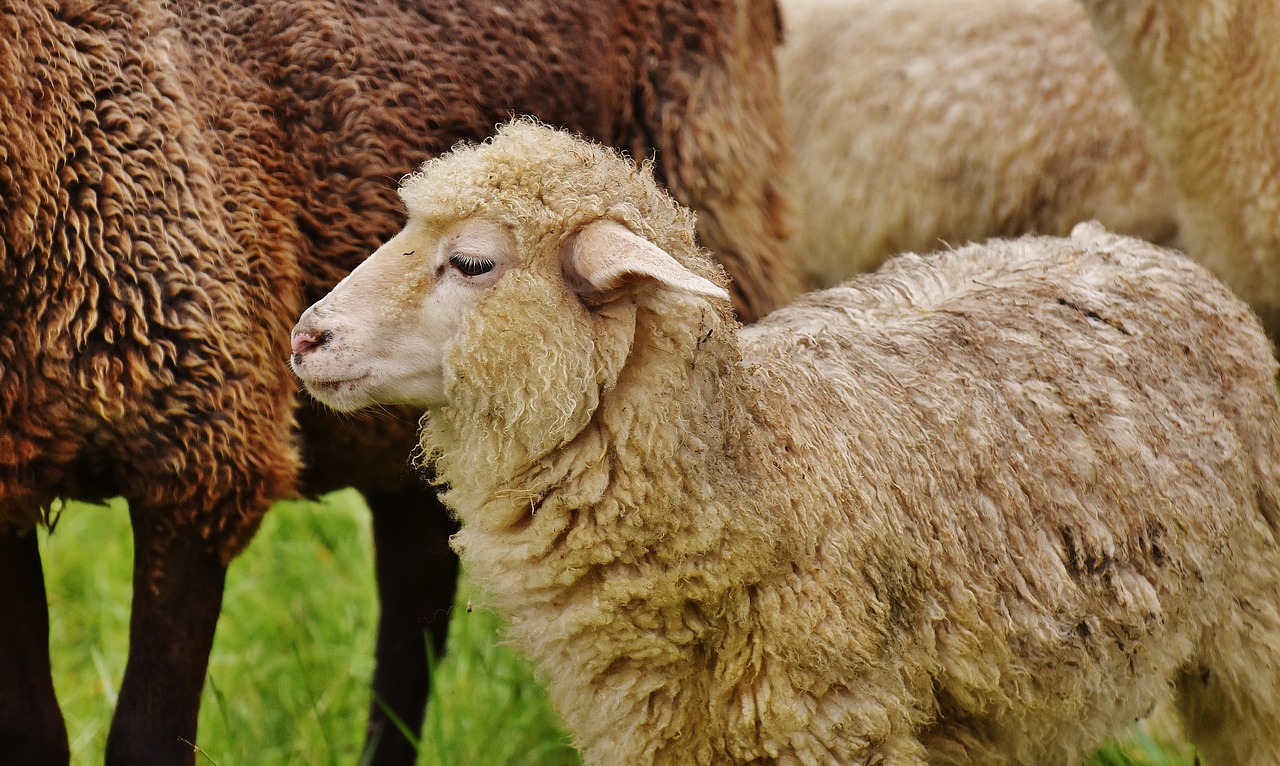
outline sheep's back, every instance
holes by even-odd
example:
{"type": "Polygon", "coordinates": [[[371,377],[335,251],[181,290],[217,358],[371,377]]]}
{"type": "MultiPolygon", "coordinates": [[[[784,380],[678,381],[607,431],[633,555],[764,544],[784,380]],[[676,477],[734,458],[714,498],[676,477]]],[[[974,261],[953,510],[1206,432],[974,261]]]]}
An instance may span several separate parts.
{"type": "MultiPolygon", "coordinates": [[[[1189,462],[1165,477],[1171,486],[1191,491],[1195,482],[1178,476],[1203,474],[1212,463],[1219,476],[1242,455],[1263,463],[1273,458],[1276,404],[1272,347],[1249,308],[1204,269],[1177,253],[1134,239],[1108,234],[1095,225],[1079,227],[1072,238],[1033,237],[1003,240],[925,255],[905,254],[836,288],[812,293],[741,332],[744,359],[796,404],[791,407],[822,427],[857,437],[868,432],[891,433],[901,460],[890,460],[870,449],[857,459],[859,471],[931,473],[929,463],[976,482],[996,463],[1021,458],[1041,476],[1049,469],[1097,502],[1105,485],[1121,501],[1133,494],[1129,481],[1152,482],[1156,471],[1179,454],[1189,462]],[[1149,473],[1145,478],[1116,473],[1129,467],[1149,473]]],[[[1251,486],[1265,477],[1251,474],[1240,478],[1251,486]]],[[[1253,505],[1252,492],[1241,503],[1253,505]]]]}
{"type": "MultiPolygon", "coordinates": [[[[1119,678],[1142,679],[1119,714],[1139,716],[1231,599],[1223,584],[1275,571],[1280,562],[1274,547],[1280,450],[1272,348],[1249,309],[1202,269],[1173,252],[1091,228],[1068,239],[1026,238],[892,260],[881,271],[808,296],[742,332],[744,359],[757,367],[774,410],[789,413],[797,439],[791,447],[809,475],[791,509],[799,526],[811,528],[826,567],[861,566],[850,578],[871,578],[879,604],[865,607],[888,635],[908,645],[902,663],[922,689],[936,688],[936,703],[949,721],[1004,710],[1095,705],[1089,691],[1119,678]],[[861,562],[840,558],[860,550],[861,562]]],[[[836,646],[811,646],[815,657],[858,653],[815,625],[811,630],[836,646]]],[[[865,590],[833,595],[834,599],[865,603],[865,590]]],[[[1014,738],[1020,721],[1002,719],[1014,738]]]]}

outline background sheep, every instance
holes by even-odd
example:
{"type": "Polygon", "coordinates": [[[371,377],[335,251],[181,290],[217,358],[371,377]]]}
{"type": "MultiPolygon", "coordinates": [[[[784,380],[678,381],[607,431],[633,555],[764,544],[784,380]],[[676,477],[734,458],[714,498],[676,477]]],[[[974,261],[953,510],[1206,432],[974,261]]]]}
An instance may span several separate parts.
{"type": "Polygon", "coordinates": [[[1271,346],[1249,310],[1201,268],[1171,252],[1086,225],[1069,239],[1029,238],[894,260],[879,272],[805,298],[740,331],[727,310],[722,276],[696,248],[691,217],[658,190],[651,176],[604,150],[530,123],[514,123],[489,142],[428,163],[402,187],[408,225],[303,316],[293,334],[293,366],[313,395],[343,411],[388,401],[428,407],[421,441],[464,524],[455,543],[534,659],[588,763],[1069,763],[1175,690],[1197,744],[1212,764],[1280,764],[1280,605],[1275,598],[1280,572],[1280,423],[1271,346]]]}
{"type": "Polygon", "coordinates": [[[1118,3],[1101,0],[1083,1],[1101,43],[1127,86],[1158,153],[1168,165],[1176,190],[1182,244],[1190,254],[1215,272],[1258,312],[1274,338],[1280,336],[1280,149],[1280,9],[1275,4],[1220,0],[1174,3],[1158,0],[1118,3]]]}
{"type": "MultiPolygon", "coordinates": [[[[315,408],[295,413],[294,383],[277,348],[288,322],[402,223],[392,179],[462,138],[483,136],[513,112],[536,114],[642,156],[655,152],[660,176],[679,197],[702,212],[702,233],[742,282],[737,297],[746,316],[766,311],[788,292],[791,279],[780,253],[782,148],[772,56],[778,28],[770,0],[630,3],[521,1],[501,4],[316,0],[279,3],[38,0],[0,10],[0,465],[0,754],[21,763],[66,763],[67,738],[50,681],[45,600],[34,528],[54,497],[123,495],[129,502],[137,549],[130,654],[107,747],[112,764],[189,763],[206,660],[218,614],[226,562],[247,543],[271,500],[354,483],[374,508],[382,609],[375,692],[412,728],[420,721],[426,682],[423,623],[450,608],[455,563],[444,542],[452,524],[403,464],[417,416],[337,421],[315,408]],[[295,414],[306,435],[301,462],[294,441],[295,414]]],[[[383,736],[376,763],[409,762],[414,755],[402,737],[383,736]]],[[[375,702],[370,721],[375,740],[387,721],[375,702]]],[[[440,640],[445,620],[437,618],[430,629],[440,640]]]]}
{"type": "Polygon", "coordinates": [[[1029,233],[1067,234],[1078,221],[1097,219],[1110,229],[1157,242],[1170,242],[1176,233],[1173,192],[1159,159],[1154,155],[1123,86],[1096,43],[1082,10],[1071,0],[785,0],[781,3],[786,33],[778,58],[785,113],[796,159],[794,199],[805,223],[796,229],[793,247],[812,284],[832,285],[854,273],[872,269],[889,255],[1002,235],[1029,233]]]}

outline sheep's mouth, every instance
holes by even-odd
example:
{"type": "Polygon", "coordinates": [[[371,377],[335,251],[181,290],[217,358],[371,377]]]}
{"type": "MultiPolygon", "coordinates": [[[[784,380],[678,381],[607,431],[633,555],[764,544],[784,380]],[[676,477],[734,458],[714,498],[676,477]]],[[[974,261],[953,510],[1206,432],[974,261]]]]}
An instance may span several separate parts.
{"type": "Polygon", "coordinates": [[[323,401],[329,396],[358,389],[370,379],[370,372],[361,375],[348,378],[316,379],[303,379],[304,384],[308,391],[323,401]]]}
{"type": "Polygon", "coordinates": [[[366,373],[348,378],[313,379],[315,380],[303,379],[305,389],[315,400],[334,410],[341,412],[354,412],[377,403],[367,394],[373,374],[366,373]]]}

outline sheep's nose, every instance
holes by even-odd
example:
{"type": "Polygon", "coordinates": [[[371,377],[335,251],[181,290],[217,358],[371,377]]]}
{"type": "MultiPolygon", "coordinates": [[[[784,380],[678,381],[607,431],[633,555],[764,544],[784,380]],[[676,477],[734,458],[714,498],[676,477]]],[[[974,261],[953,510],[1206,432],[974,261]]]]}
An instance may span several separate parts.
{"type": "Polygon", "coordinates": [[[330,336],[329,332],[307,329],[298,329],[292,334],[291,343],[292,352],[296,356],[301,356],[323,346],[328,341],[330,336]]]}

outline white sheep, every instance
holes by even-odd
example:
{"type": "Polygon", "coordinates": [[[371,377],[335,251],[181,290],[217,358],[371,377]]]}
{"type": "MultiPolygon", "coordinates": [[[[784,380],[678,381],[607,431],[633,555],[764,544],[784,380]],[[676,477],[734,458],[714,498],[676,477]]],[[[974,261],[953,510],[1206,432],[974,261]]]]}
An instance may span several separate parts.
{"type": "Polygon", "coordinates": [[[1273,337],[1280,337],[1280,4],[1239,0],[1190,0],[1176,3],[1165,0],[1083,0],[1099,40],[1127,86],[1156,151],[1166,162],[1176,190],[1181,243],[1189,254],[1219,276],[1258,312],[1273,337]]]}
{"type": "Polygon", "coordinates": [[[692,216],[657,189],[648,168],[532,122],[513,122],[490,141],[427,163],[401,186],[409,223],[306,314],[294,330],[292,366],[314,396],[342,411],[392,401],[426,408],[421,443],[464,526],[454,543],[533,659],[587,764],[872,764],[1070,763],[1174,692],[1210,764],[1280,764],[1280,735],[1280,422],[1271,345],[1247,308],[1195,263],[1155,246],[1083,225],[1069,238],[1028,238],[892,260],[879,272],[806,297],[744,330],[732,319],[721,273],[695,244],[692,216]]]}
{"type": "Polygon", "coordinates": [[[993,236],[1032,233],[1065,235],[1080,221],[1097,219],[1108,229],[1167,244],[1175,239],[1174,191],[1122,84],[1093,37],[1087,17],[1071,0],[782,0],[785,40],[778,53],[780,84],[795,161],[793,198],[802,220],[791,243],[812,284],[829,286],[905,250],[930,250],[993,236]]]}

